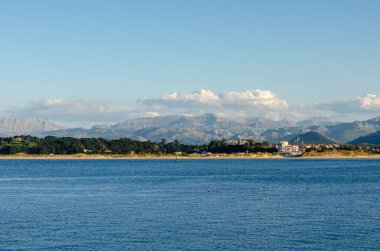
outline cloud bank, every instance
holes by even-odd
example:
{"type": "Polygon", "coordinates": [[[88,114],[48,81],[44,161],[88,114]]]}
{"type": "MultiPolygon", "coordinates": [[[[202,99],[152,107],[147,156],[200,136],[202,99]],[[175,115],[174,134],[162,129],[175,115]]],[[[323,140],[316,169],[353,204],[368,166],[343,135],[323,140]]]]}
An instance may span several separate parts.
{"type": "Polygon", "coordinates": [[[64,124],[89,125],[121,122],[129,118],[138,117],[152,117],[177,114],[195,115],[205,113],[223,114],[225,116],[245,116],[264,117],[277,120],[282,119],[300,120],[312,117],[329,117],[333,120],[356,120],[380,115],[380,96],[375,94],[368,94],[355,98],[317,104],[290,104],[286,100],[269,90],[256,89],[241,91],[235,91],[216,93],[210,90],[203,89],[193,92],[175,92],[163,94],[157,98],[144,97],[137,100],[137,106],[131,107],[116,105],[109,101],[100,100],[78,99],[71,98],[67,99],[61,98],[43,99],[29,102],[25,106],[9,108],[5,112],[12,117],[21,118],[37,118],[54,120],[64,124]]]}

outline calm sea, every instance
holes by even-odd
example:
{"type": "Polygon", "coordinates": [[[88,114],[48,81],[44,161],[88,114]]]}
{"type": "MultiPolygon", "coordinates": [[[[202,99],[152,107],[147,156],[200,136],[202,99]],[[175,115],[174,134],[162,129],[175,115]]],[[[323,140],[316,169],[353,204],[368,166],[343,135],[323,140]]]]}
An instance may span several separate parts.
{"type": "Polygon", "coordinates": [[[283,160],[182,160],[178,162],[171,160],[0,160],[0,250],[256,250],[380,250],[380,160],[313,160],[287,159],[283,160]]]}

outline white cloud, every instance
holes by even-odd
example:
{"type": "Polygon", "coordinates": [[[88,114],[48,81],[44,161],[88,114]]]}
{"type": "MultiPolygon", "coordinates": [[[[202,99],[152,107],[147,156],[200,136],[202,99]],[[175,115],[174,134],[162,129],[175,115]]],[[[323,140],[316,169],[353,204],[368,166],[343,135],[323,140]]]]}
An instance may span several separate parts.
{"type": "Polygon", "coordinates": [[[158,99],[142,98],[138,100],[139,104],[142,104],[154,109],[160,110],[165,109],[172,109],[176,110],[183,109],[196,111],[197,108],[209,109],[208,112],[220,112],[226,110],[236,111],[247,110],[261,112],[276,110],[282,110],[287,109],[288,105],[286,101],[277,97],[275,94],[268,90],[249,90],[242,92],[228,92],[217,94],[209,90],[201,89],[202,90],[190,93],[180,93],[176,92],[165,94],[158,99]]]}
{"type": "Polygon", "coordinates": [[[180,93],[174,92],[169,94],[165,94],[162,96],[162,100],[170,101],[189,102],[194,102],[202,104],[214,104],[214,103],[219,101],[219,97],[211,91],[203,89],[201,89],[201,90],[197,92],[187,93],[180,93]]]}
{"type": "Polygon", "coordinates": [[[271,109],[278,110],[286,109],[288,106],[287,101],[277,98],[276,94],[275,94],[268,90],[262,90],[259,89],[255,90],[249,90],[242,92],[227,92],[219,95],[223,104],[230,105],[242,105],[246,106],[259,107],[271,109]]]}
{"type": "Polygon", "coordinates": [[[360,103],[360,107],[367,110],[375,110],[380,111],[380,96],[379,96],[372,94],[368,94],[364,96],[358,98],[360,103]]]}
{"type": "Polygon", "coordinates": [[[176,108],[190,105],[195,106],[219,106],[219,97],[211,91],[203,89],[199,91],[190,93],[181,93],[175,92],[162,95],[161,98],[155,99],[150,99],[145,97],[138,100],[139,103],[142,104],[147,105],[154,109],[158,109],[161,107],[169,107],[176,108]]]}

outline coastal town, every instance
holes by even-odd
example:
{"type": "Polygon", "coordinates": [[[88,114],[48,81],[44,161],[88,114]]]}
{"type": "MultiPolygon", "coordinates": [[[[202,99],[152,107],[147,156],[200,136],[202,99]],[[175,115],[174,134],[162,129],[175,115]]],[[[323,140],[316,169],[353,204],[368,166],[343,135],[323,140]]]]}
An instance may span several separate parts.
{"type": "Polygon", "coordinates": [[[146,157],[157,158],[179,157],[186,158],[208,157],[210,158],[221,157],[225,158],[240,157],[244,158],[255,157],[267,158],[286,157],[321,157],[325,156],[332,157],[377,157],[380,153],[380,147],[376,145],[361,145],[347,144],[306,142],[302,141],[298,143],[283,141],[276,143],[260,142],[249,139],[244,139],[228,140],[224,139],[211,141],[207,144],[182,144],[176,140],[169,142],[163,139],[161,142],[155,142],[143,140],[136,140],[125,138],[110,140],[95,138],[89,138],[51,137],[39,138],[31,136],[13,136],[15,137],[0,138],[0,157],[19,157],[23,156],[30,157],[38,157],[47,156],[50,158],[62,156],[96,158],[100,157],[109,158],[117,157],[134,158],[146,157]]]}

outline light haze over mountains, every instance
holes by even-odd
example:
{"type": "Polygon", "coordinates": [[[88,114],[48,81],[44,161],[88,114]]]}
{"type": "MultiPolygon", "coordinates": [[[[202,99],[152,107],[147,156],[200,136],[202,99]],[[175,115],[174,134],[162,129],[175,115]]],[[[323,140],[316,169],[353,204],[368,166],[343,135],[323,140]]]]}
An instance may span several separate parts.
{"type": "Polygon", "coordinates": [[[316,132],[321,134],[320,138],[325,137],[337,143],[346,143],[375,132],[380,131],[380,117],[364,121],[356,121],[348,123],[342,123],[332,122],[322,118],[316,118],[312,120],[302,121],[297,122],[286,120],[275,121],[267,118],[255,118],[243,117],[229,118],[217,116],[213,114],[205,114],[198,116],[185,116],[181,115],[158,117],[147,117],[127,120],[123,122],[111,125],[95,125],[89,129],[83,128],[65,128],[51,121],[35,120],[26,120],[4,119],[0,119],[0,136],[29,135],[33,135],[41,137],[49,136],[66,137],[90,137],[112,139],[127,137],[139,140],[148,140],[159,142],[162,138],[169,141],[178,140],[182,143],[191,144],[204,144],[216,139],[252,139],[258,141],[278,142],[282,140],[291,140],[305,133],[312,132],[316,132]]]}

